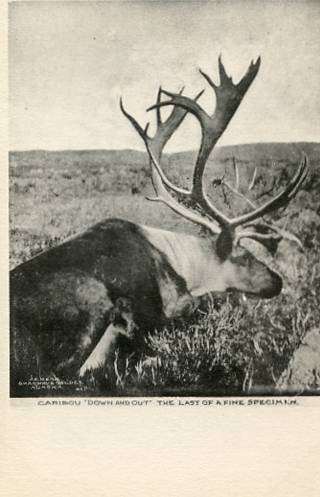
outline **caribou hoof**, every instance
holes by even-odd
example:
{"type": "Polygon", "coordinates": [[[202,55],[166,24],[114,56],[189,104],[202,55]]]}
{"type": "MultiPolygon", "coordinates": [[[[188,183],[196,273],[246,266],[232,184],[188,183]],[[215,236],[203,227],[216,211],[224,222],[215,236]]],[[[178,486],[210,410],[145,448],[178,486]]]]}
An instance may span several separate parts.
{"type": "Polygon", "coordinates": [[[109,373],[108,369],[103,366],[94,369],[84,368],[84,365],[80,370],[78,376],[80,380],[83,384],[89,388],[100,391],[102,389],[114,387],[113,386],[115,382],[113,376],[109,373]]]}
{"type": "Polygon", "coordinates": [[[87,360],[80,369],[78,375],[81,382],[90,387],[112,387],[115,383],[115,377],[114,368],[104,362],[105,363],[99,362],[94,363],[87,360]]]}

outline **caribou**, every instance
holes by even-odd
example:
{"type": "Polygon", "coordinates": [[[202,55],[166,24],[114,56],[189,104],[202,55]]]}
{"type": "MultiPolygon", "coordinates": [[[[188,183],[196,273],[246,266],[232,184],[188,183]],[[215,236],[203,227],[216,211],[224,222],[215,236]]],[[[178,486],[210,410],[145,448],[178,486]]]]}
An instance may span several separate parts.
{"type": "Polygon", "coordinates": [[[305,157],[285,189],[260,206],[252,205],[250,211],[232,218],[223,213],[205,192],[203,177],[208,158],[236,111],[259,70],[260,58],[251,63],[245,74],[236,85],[227,74],[220,57],[218,63],[220,81],[217,85],[204,71],[199,71],[215,94],[215,110],[211,116],[198,103],[202,92],[192,99],[180,93],[172,93],[159,88],[156,103],[147,110],[155,110],[156,131],[153,137],[148,134],[148,124],[143,128],[125,108],[121,99],[120,106],[122,112],[142,139],[148,154],[152,181],[156,196],[148,200],[163,203],[179,215],[204,229],[206,236],[184,234],[133,223],[127,220],[111,218],[99,222],[85,231],[17,266],[10,272],[11,374],[11,392],[16,392],[18,381],[32,375],[54,375],[60,378],[73,376],[84,378],[102,368],[106,376],[112,378],[116,350],[127,343],[138,351],[146,333],[172,318],[186,318],[193,313],[201,296],[215,292],[235,290],[263,298],[271,298],[280,294],[282,287],[282,277],[255,257],[241,242],[247,237],[265,245],[271,240],[279,241],[285,233],[265,219],[266,215],[288,204],[298,191],[308,174],[308,164],[305,157]],[[188,113],[198,120],[201,130],[201,141],[193,172],[192,185],[189,190],[173,184],[164,172],[161,162],[164,147],[188,113]],[[171,114],[164,120],[161,111],[164,106],[172,106],[171,114]]]}

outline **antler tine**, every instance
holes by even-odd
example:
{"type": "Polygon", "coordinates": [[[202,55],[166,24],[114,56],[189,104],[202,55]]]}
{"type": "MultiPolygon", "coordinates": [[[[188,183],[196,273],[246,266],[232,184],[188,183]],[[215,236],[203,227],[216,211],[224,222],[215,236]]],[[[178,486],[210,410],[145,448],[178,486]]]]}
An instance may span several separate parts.
{"type": "Polygon", "coordinates": [[[244,95],[251,84],[252,82],[255,78],[259,70],[261,63],[261,58],[260,55],[254,63],[252,59],[250,64],[246,73],[239,83],[236,85],[240,91],[244,95]]]}
{"type": "MultiPolygon", "coordinates": [[[[157,127],[159,128],[161,125],[162,124],[161,111],[160,107],[158,106],[156,110],[157,127]]],[[[160,85],[158,90],[157,97],[157,104],[159,105],[161,102],[161,97],[162,89],[160,85]]]]}
{"type": "MultiPolygon", "coordinates": [[[[245,238],[249,238],[259,242],[263,244],[263,243],[268,241],[272,239],[273,240],[278,242],[280,241],[282,237],[280,233],[274,234],[266,234],[254,232],[248,232],[245,231],[237,233],[236,238],[236,242],[238,242],[242,239],[245,238]]],[[[299,244],[301,243],[299,240],[299,244]]]]}
{"type": "Polygon", "coordinates": [[[147,132],[148,130],[149,124],[148,122],[144,129],[141,126],[134,117],[129,114],[124,107],[122,97],[120,99],[120,107],[122,112],[127,118],[131,123],[143,140],[146,141],[148,138],[147,132]]]}
{"type": "Polygon", "coordinates": [[[150,124],[151,123],[147,122],[144,129],[144,134],[147,136],[148,131],[150,124]]]}
{"type": "Polygon", "coordinates": [[[300,165],[295,175],[292,179],[288,185],[286,189],[281,192],[275,197],[266,203],[261,206],[257,208],[253,211],[243,215],[235,218],[231,220],[231,224],[234,228],[238,226],[250,223],[250,222],[262,217],[281,207],[286,206],[291,199],[295,196],[299,189],[301,185],[307,177],[309,171],[309,167],[306,156],[304,156],[300,165]]]}
{"type": "Polygon", "coordinates": [[[224,84],[223,83],[223,82],[228,81],[232,82],[232,78],[227,75],[225,68],[222,62],[222,54],[220,54],[218,58],[218,62],[220,81],[220,85],[224,84]]]}
{"type": "Polygon", "coordinates": [[[198,68],[200,74],[204,77],[210,86],[215,90],[216,90],[217,86],[214,82],[210,77],[209,75],[204,72],[200,67],[199,70],[198,68]]]}
{"type": "Polygon", "coordinates": [[[233,165],[235,176],[235,186],[236,190],[239,190],[239,171],[237,163],[235,158],[233,155],[232,163],[233,161],[233,165]]]}
{"type": "MultiPolygon", "coordinates": [[[[161,85],[160,85],[158,90],[156,102],[157,106],[155,110],[156,110],[156,115],[157,129],[161,128],[161,127],[163,123],[161,115],[160,102],[161,104],[161,95],[163,91],[161,85]]],[[[183,87],[180,91],[180,93],[182,93],[184,88],[183,87]]],[[[182,111],[181,113],[180,111],[181,115],[183,115],[182,111]]]]}
{"type": "Polygon", "coordinates": [[[251,181],[248,188],[249,191],[252,190],[255,184],[257,173],[257,167],[255,167],[252,177],[251,181]]]}

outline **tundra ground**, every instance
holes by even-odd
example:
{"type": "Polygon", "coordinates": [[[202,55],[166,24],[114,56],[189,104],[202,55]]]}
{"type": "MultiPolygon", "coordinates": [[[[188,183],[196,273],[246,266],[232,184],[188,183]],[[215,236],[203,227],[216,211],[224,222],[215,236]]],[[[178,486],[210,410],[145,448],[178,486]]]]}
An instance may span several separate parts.
{"type": "MultiPolygon", "coordinates": [[[[311,177],[285,211],[274,213],[273,220],[279,226],[284,226],[301,239],[304,251],[292,242],[282,241],[274,258],[253,241],[249,248],[283,275],[284,288],[280,296],[271,300],[245,299],[240,295],[213,295],[206,299],[189,323],[173,323],[145,338],[157,359],[152,364],[136,363],[130,359],[123,365],[115,363],[117,379],[116,395],[239,395],[273,393],[278,379],[307,332],[320,325],[320,214],[319,191],[320,146],[316,144],[259,144],[219,149],[215,157],[215,167],[209,162],[206,181],[211,198],[229,214],[244,212],[249,207],[226,189],[213,184],[211,179],[225,175],[229,182],[234,181],[232,159],[234,155],[239,166],[241,191],[245,193],[255,167],[257,171],[256,188],[248,196],[259,204],[277,193],[294,173],[304,150],[307,154],[311,165],[311,177]]],[[[14,267],[45,249],[52,247],[71,235],[83,231],[92,224],[108,217],[119,217],[156,227],[197,233],[198,228],[181,219],[164,206],[148,202],[144,196],[151,192],[146,154],[130,151],[75,151],[55,152],[33,151],[10,153],[10,266],[14,267]]],[[[187,186],[191,176],[194,153],[165,155],[165,169],[169,177],[182,186],[187,186]]],[[[106,395],[110,393],[97,384],[89,387],[82,385],[76,391],[72,388],[72,395],[106,395]]],[[[69,395],[71,387],[60,385],[58,395],[69,395]]],[[[320,385],[315,378],[314,388],[308,393],[318,392],[320,385]]]]}

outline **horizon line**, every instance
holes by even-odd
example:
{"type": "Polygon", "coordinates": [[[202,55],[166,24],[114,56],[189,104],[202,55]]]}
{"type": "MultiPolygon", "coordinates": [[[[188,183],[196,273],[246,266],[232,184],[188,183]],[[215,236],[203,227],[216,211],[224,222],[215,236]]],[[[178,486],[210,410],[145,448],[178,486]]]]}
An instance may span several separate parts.
{"type": "MultiPolygon", "coordinates": [[[[138,149],[129,147],[121,148],[93,148],[59,148],[55,149],[49,148],[40,148],[8,149],[8,153],[23,152],[69,152],[102,151],[118,152],[123,151],[130,151],[143,153],[147,153],[147,151],[142,149],[138,149]]],[[[289,145],[308,144],[319,144],[320,146],[320,141],[314,141],[303,140],[299,141],[266,141],[250,142],[240,143],[221,145],[217,145],[214,150],[233,147],[245,146],[277,144],[278,145],[285,144],[289,145]]],[[[189,149],[179,150],[168,152],[163,153],[169,155],[180,153],[195,152],[199,149],[189,149]]]]}

